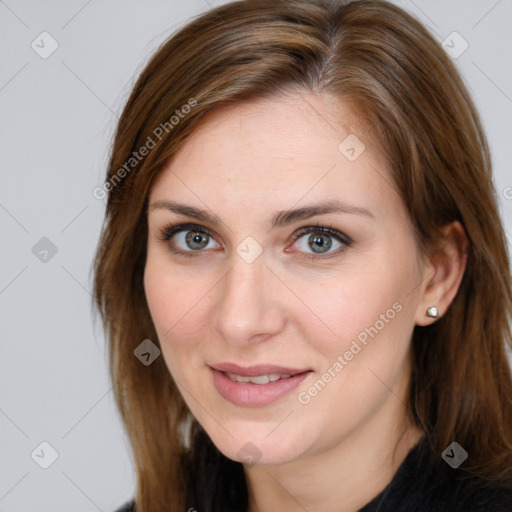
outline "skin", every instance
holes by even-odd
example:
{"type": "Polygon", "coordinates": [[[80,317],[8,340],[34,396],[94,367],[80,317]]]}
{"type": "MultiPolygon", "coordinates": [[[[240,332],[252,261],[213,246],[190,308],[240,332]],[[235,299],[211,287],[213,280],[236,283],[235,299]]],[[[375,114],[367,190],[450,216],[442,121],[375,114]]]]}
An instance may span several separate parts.
{"type": "Polygon", "coordinates": [[[249,512],[291,511],[354,512],[366,504],[390,482],[399,465],[423,433],[410,420],[406,407],[410,372],[411,335],[414,327],[436,321],[426,316],[426,309],[435,304],[443,315],[454,298],[464,272],[467,243],[460,223],[449,225],[430,259],[419,254],[404,206],[393,187],[391,175],[369,130],[348,107],[328,95],[294,94],[269,100],[248,101],[214,112],[193,134],[153,183],[148,202],[170,200],[207,210],[222,220],[217,226],[161,208],[148,209],[148,240],[144,284],[150,310],[161,344],[163,357],[191,411],[223,454],[241,462],[250,441],[259,451],[253,463],[244,466],[249,492],[249,512]],[[208,365],[227,361],[248,365],[267,363],[313,370],[313,374],[294,391],[266,407],[235,407],[216,392],[208,365]],[[402,308],[307,404],[299,403],[298,393],[307,391],[349,348],[363,330],[374,325],[397,302],[402,308]],[[372,215],[349,213],[323,214],[270,230],[265,222],[276,212],[333,199],[367,209],[372,215]],[[315,252],[307,243],[310,233],[294,241],[291,236],[300,228],[317,224],[334,228],[354,240],[350,247],[340,245],[335,238],[324,235],[333,244],[326,254],[315,252]],[[166,225],[188,222],[204,226],[214,233],[206,248],[194,251],[183,239],[188,230],[168,241],[159,240],[166,225]],[[367,147],[355,161],[349,161],[337,148],[348,134],[355,134],[367,147]],[[264,251],[249,264],[235,250],[250,235],[264,251]],[[170,252],[171,247],[195,253],[190,258],[170,252]]]}

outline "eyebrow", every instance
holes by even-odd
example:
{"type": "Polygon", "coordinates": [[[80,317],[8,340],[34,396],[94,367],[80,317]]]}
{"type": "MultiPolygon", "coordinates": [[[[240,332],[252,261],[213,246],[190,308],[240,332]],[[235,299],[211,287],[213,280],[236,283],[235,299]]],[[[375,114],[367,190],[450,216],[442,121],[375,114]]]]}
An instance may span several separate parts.
{"type": "MultiPolygon", "coordinates": [[[[266,224],[269,231],[278,227],[286,226],[300,220],[308,219],[315,216],[333,213],[344,214],[363,215],[375,220],[374,214],[365,208],[350,204],[347,204],[339,200],[331,200],[329,201],[324,201],[299,208],[275,212],[271,218],[266,224]]],[[[197,220],[214,225],[224,224],[220,218],[215,214],[202,209],[168,200],[160,200],[149,205],[148,210],[165,209],[175,213],[194,218],[197,220]]]]}

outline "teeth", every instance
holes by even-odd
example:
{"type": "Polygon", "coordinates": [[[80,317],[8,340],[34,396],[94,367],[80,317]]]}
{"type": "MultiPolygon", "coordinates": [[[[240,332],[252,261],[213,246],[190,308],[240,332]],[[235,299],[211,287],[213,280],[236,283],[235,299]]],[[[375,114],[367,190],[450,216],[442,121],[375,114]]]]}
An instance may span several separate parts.
{"type": "Polygon", "coordinates": [[[274,382],[281,379],[286,379],[292,376],[288,374],[278,375],[280,374],[272,374],[257,376],[250,377],[237,375],[229,372],[225,372],[226,374],[231,380],[239,382],[246,383],[250,382],[254,384],[266,384],[269,382],[274,382]]]}

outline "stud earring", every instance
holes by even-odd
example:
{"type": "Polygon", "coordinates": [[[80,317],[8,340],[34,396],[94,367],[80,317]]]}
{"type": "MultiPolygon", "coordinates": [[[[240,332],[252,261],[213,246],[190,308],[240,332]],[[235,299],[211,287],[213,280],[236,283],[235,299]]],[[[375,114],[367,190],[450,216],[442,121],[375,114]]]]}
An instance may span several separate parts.
{"type": "Polygon", "coordinates": [[[434,318],[438,318],[439,316],[439,312],[436,306],[432,306],[427,309],[426,315],[429,317],[434,318]]]}

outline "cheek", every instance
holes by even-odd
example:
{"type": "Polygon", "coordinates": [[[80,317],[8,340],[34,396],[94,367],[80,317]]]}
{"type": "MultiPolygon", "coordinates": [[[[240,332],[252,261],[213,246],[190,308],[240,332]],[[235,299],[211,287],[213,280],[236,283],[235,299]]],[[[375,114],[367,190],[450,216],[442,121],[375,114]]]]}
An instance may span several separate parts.
{"type": "Polygon", "coordinates": [[[297,295],[309,307],[306,312],[303,304],[299,305],[294,316],[296,322],[310,333],[307,337],[318,350],[332,357],[350,349],[353,340],[357,340],[362,347],[376,336],[381,337],[386,333],[393,336],[399,333],[410,322],[409,313],[405,313],[407,304],[411,299],[410,290],[415,278],[414,265],[409,261],[395,262],[392,266],[380,254],[371,259],[367,258],[365,264],[347,265],[345,270],[337,275],[333,274],[318,286],[295,288],[297,295]]]}
{"type": "MultiPolygon", "coordinates": [[[[178,361],[193,363],[189,356],[198,349],[204,338],[201,334],[205,327],[204,310],[210,299],[205,295],[210,287],[206,284],[202,286],[189,276],[185,277],[153,264],[148,260],[144,276],[144,284],[146,296],[152,319],[156,329],[164,357],[170,369],[173,374],[178,361]]],[[[180,363],[180,367],[184,366],[180,363]]]]}
{"type": "MultiPolygon", "coordinates": [[[[364,265],[352,265],[345,275],[333,279],[309,296],[309,303],[322,322],[310,314],[308,318],[296,316],[294,320],[302,326],[304,338],[308,340],[313,353],[321,355],[322,366],[319,370],[320,384],[310,383],[299,390],[305,392],[300,403],[309,403],[319,414],[327,402],[350,405],[349,410],[358,411],[357,416],[373,409],[394,384],[403,372],[414,324],[414,296],[411,292],[411,286],[418,278],[417,269],[413,260],[402,255],[401,260],[376,254],[373,261],[364,265]]],[[[346,410],[340,415],[340,421],[346,410]]]]}
{"type": "Polygon", "coordinates": [[[412,309],[405,302],[404,285],[389,276],[385,281],[381,279],[378,288],[376,282],[370,291],[365,287],[353,288],[347,285],[344,291],[340,292],[337,307],[328,308],[327,302],[323,311],[325,322],[337,333],[318,336],[312,328],[307,335],[314,353],[321,354],[323,364],[314,380],[299,389],[296,395],[302,420],[306,422],[311,430],[322,429],[327,443],[332,436],[340,436],[340,430],[345,434],[356,428],[379,409],[389,395],[391,390],[399,396],[398,386],[406,372],[406,360],[409,348],[413,322],[412,309]]]}

